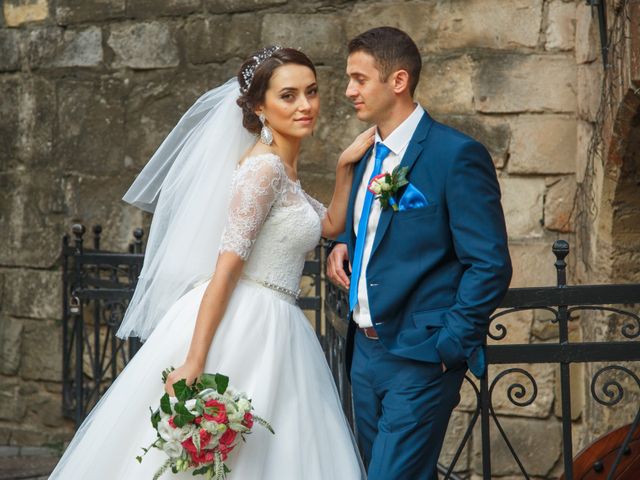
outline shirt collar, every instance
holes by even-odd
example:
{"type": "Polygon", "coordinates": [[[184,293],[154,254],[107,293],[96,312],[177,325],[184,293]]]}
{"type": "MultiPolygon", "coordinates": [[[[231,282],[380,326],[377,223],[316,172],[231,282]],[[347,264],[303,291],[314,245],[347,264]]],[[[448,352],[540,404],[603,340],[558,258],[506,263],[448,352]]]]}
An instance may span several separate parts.
{"type": "Polygon", "coordinates": [[[409,142],[423,115],[424,111],[420,104],[417,104],[414,110],[384,141],[380,138],[378,130],[376,128],[375,139],[376,143],[381,142],[391,150],[395,155],[399,155],[409,142]]]}

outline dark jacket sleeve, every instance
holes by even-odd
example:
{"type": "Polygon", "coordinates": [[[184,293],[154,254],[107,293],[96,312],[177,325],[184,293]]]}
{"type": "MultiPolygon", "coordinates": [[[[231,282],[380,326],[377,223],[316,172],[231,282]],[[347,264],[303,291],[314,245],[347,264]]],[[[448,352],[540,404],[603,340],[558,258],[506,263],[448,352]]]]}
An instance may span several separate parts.
{"type": "Polygon", "coordinates": [[[439,331],[436,349],[447,368],[453,368],[468,360],[482,348],[488,328],[490,315],[500,304],[509,286],[512,270],[508,248],[504,216],[500,201],[500,190],[493,163],[486,149],[479,142],[467,141],[462,145],[450,166],[446,181],[446,203],[455,251],[465,270],[460,281],[455,303],[444,316],[444,327],[439,331]]]}

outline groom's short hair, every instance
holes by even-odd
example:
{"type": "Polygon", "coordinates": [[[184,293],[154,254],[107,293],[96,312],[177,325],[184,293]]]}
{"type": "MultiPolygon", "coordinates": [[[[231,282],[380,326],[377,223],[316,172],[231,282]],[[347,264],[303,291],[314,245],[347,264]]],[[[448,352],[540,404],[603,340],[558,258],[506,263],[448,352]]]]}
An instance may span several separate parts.
{"type": "Polygon", "coordinates": [[[360,51],[370,54],[374,59],[381,76],[381,81],[386,81],[391,74],[398,70],[406,70],[409,74],[409,87],[412,97],[419,80],[422,63],[420,53],[414,41],[402,30],[392,27],[377,27],[364,32],[353,38],[348,44],[348,55],[360,51]]]}

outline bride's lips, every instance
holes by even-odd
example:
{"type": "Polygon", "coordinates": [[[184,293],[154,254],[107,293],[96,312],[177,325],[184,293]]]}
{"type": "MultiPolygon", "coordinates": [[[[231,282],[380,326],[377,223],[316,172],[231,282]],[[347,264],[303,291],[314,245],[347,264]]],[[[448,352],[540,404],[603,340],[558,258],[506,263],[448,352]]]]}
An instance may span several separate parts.
{"type": "Polygon", "coordinates": [[[308,125],[312,123],[313,119],[313,117],[304,117],[293,120],[304,125],[308,125]]]}

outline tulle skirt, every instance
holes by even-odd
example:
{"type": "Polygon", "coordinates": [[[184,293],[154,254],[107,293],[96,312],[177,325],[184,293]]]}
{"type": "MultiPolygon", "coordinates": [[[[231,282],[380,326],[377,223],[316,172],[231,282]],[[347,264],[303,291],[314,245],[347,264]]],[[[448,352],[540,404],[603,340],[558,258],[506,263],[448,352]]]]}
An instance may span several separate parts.
{"type": "MultiPolygon", "coordinates": [[[[314,331],[299,308],[263,286],[240,280],[209,350],[205,372],[228,374],[232,386],[249,394],[257,414],[270,421],[276,434],[256,425],[245,443],[238,444],[226,463],[232,468],[229,480],[346,480],[366,478],[352,434],[343,414],[335,385],[314,331]]],[[[191,290],[174,304],[139,351],[118,377],[79,429],[50,478],[69,480],[151,479],[166,457],[160,450],[152,449],[139,464],[135,457],[156,438],[149,419],[149,406],[156,408],[163,391],[161,372],[165,367],[182,365],[188,350],[200,302],[206,287],[206,283],[191,290]]],[[[189,471],[175,475],[168,471],[162,478],[194,478],[189,471]]]]}

